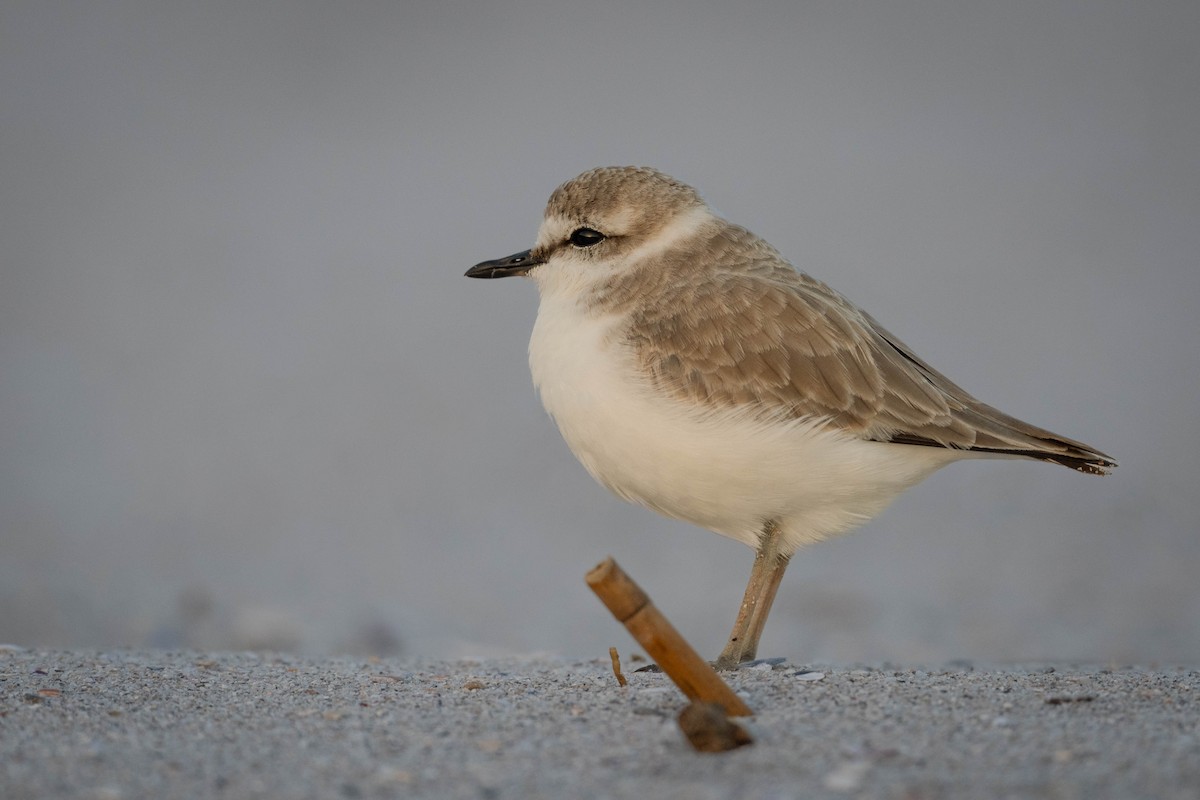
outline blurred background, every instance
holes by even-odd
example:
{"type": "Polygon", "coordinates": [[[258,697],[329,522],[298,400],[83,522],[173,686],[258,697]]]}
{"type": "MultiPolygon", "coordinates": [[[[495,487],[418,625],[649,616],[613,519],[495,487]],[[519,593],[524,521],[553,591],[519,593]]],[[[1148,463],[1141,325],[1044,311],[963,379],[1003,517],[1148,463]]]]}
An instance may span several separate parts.
{"type": "Polygon", "coordinates": [[[753,558],[747,547],[624,504],[593,483],[567,450],[533,392],[524,355],[538,300],[530,282],[464,280],[467,266],[531,246],[549,191],[588,167],[649,164],[696,186],[721,214],[762,234],[804,270],[832,284],[986,403],[1114,454],[1122,466],[1105,480],[1028,462],[966,463],[936,474],[863,529],[795,556],[761,650],[804,662],[1066,659],[1200,662],[1200,424],[1200,146],[1200,4],[1193,2],[747,2],[743,3],[367,2],[35,2],[0,4],[0,641],[26,645],[248,648],[457,657],[544,651],[595,658],[632,643],[582,582],[588,568],[612,553],[702,652],[715,656],[731,626],[753,558]]]}

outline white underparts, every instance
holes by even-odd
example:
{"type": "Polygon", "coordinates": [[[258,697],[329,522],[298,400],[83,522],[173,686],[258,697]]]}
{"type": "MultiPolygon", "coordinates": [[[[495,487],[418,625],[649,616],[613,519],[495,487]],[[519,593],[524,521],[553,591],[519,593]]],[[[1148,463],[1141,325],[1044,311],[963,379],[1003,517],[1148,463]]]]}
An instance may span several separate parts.
{"type": "Polygon", "coordinates": [[[639,377],[636,365],[620,336],[621,318],[592,314],[580,302],[580,286],[539,280],[542,298],[530,345],[530,368],[543,402],[573,453],[597,480],[624,499],[701,526],[755,547],[765,521],[778,520],[788,555],[799,547],[849,530],[881,512],[897,495],[946,464],[968,455],[961,451],[864,441],[826,428],[819,420],[761,420],[739,411],[707,409],[656,393],[639,377]]]}

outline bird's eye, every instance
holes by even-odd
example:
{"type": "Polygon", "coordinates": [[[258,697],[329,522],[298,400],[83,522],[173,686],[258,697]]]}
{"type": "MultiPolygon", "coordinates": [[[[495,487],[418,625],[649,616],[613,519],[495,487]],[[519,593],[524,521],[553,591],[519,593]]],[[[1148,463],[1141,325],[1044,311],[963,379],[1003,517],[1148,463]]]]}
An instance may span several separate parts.
{"type": "Polygon", "coordinates": [[[605,239],[605,235],[593,229],[585,227],[581,227],[572,232],[569,238],[570,243],[576,247],[583,248],[594,246],[605,239]]]}

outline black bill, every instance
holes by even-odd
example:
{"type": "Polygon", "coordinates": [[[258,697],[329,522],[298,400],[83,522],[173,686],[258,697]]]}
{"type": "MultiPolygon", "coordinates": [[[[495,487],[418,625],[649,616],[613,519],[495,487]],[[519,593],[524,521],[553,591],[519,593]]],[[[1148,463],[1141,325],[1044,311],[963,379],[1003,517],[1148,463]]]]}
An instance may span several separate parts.
{"type": "Polygon", "coordinates": [[[527,274],[529,270],[543,262],[542,260],[532,257],[530,249],[503,258],[480,263],[472,267],[465,273],[466,277],[490,279],[517,275],[518,276],[527,274]]]}

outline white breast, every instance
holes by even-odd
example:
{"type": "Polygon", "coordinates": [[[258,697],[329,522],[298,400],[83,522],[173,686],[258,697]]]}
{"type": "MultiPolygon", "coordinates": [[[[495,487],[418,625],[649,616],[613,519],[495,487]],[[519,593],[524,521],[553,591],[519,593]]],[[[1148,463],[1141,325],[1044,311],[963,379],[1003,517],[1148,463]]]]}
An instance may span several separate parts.
{"type": "Polygon", "coordinates": [[[545,407],[556,422],[568,446],[593,477],[622,498],[755,546],[765,520],[779,520],[789,550],[849,530],[880,512],[898,494],[964,452],[869,442],[830,432],[814,423],[794,420],[767,423],[733,411],[708,411],[654,393],[638,374],[634,360],[620,337],[621,318],[588,314],[575,302],[576,292],[547,291],[545,286],[529,349],[531,373],[545,407]]]}

